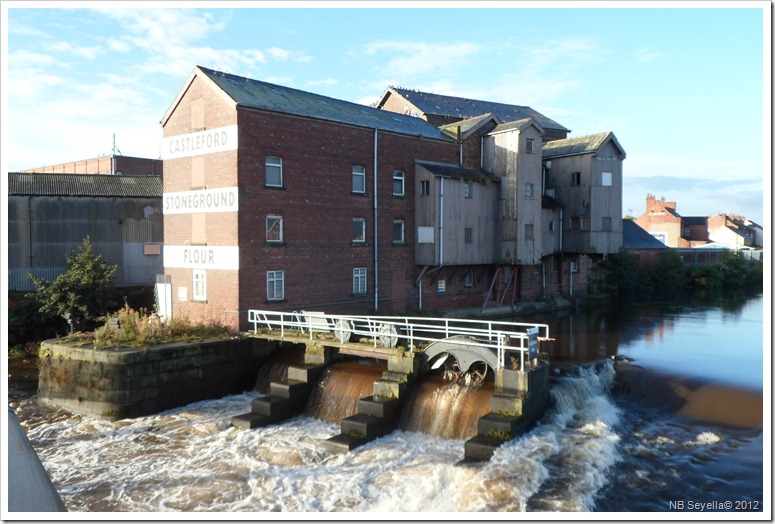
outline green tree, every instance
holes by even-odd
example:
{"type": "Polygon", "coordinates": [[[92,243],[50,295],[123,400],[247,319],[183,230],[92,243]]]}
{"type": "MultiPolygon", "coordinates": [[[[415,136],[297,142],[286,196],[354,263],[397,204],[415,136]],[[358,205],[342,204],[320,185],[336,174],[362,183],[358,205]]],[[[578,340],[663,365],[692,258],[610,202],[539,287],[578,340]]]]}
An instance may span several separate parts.
{"type": "Polygon", "coordinates": [[[651,279],[654,284],[656,292],[664,294],[668,293],[671,294],[682,292],[688,283],[689,273],[680,255],[671,249],[661,250],[658,256],[658,260],[651,273],[651,279]]]}
{"type": "Polygon", "coordinates": [[[648,275],[641,267],[634,255],[628,251],[623,251],[609,256],[605,266],[608,270],[608,284],[616,290],[618,294],[623,296],[639,294],[649,294],[651,290],[648,275]]]}
{"type": "Polygon", "coordinates": [[[53,316],[59,316],[69,320],[72,329],[87,330],[95,326],[99,318],[116,309],[118,305],[113,296],[113,287],[117,266],[106,263],[100,255],[93,252],[90,239],[86,236],[80,249],[75,250],[66,257],[66,272],[51,282],[29,275],[37,289],[27,295],[39,303],[41,312],[53,316]]]}

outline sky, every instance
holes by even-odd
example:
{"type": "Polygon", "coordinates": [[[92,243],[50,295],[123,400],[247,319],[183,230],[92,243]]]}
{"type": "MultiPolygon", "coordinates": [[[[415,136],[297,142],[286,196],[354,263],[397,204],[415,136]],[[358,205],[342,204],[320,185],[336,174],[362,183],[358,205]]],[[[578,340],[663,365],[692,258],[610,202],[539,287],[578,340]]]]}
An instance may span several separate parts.
{"type": "Polygon", "coordinates": [[[682,216],[706,216],[721,212],[743,215],[769,227],[771,191],[771,3],[758,1],[738,2],[477,2],[425,2],[260,3],[242,2],[86,2],[80,3],[2,2],[3,63],[2,158],[4,173],[111,154],[114,144],[122,155],[159,158],[161,135],[160,120],[196,65],[363,104],[376,102],[389,86],[529,106],[572,130],[571,137],[613,130],[624,150],[623,214],[641,216],[648,193],[676,202],[682,216]]]}

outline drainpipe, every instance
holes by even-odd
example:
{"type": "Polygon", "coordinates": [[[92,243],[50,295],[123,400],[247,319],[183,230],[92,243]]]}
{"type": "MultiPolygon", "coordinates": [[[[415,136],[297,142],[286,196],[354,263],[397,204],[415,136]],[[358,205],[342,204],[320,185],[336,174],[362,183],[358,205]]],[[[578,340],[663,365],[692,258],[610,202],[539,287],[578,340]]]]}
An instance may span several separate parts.
{"type": "Polygon", "coordinates": [[[440,218],[439,221],[439,266],[443,265],[444,261],[443,257],[444,221],[444,211],[443,207],[444,197],[444,179],[443,175],[440,179],[439,213],[440,218]]]}
{"type": "Polygon", "coordinates": [[[374,310],[378,311],[378,299],[379,295],[378,286],[378,207],[377,180],[378,154],[378,129],[374,128],[374,135],[373,172],[373,195],[374,217],[374,310]]]}
{"type": "Polygon", "coordinates": [[[457,137],[459,144],[459,164],[462,168],[463,164],[463,147],[462,139],[461,126],[457,126],[457,137]]]}

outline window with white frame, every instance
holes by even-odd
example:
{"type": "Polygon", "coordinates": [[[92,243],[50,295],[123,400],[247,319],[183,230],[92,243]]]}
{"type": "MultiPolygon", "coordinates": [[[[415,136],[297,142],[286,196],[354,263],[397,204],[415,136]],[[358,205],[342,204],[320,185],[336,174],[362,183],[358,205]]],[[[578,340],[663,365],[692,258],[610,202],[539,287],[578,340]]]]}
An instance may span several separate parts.
{"type": "Polygon", "coordinates": [[[363,218],[354,218],[353,221],[353,243],[366,243],[366,220],[363,218]]]}
{"type": "Polygon", "coordinates": [[[534,197],[534,184],[532,183],[525,183],[525,198],[528,199],[533,199],[534,197]]]}
{"type": "Polygon", "coordinates": [[[206,271],[202,270],[193,270],[193,284],[192,282],[193,295],[192,299],[195,301],[200,301],[204,302],[207,298],[206,287],[206,271]]]}
{"type": "Polygon", "coordinates": [[[535,151],[534,139],[530,138],[526,138],[526,153],[534,153],[535,151]]]}
{"type": "Polygon", "coordinates": [[[267,291],[267,301],[277,301],[284,300],[284,271],[275,270],[273,271],[267,271],[266,277],[267,291]]]}
{"type": "Polygon", "coordinates": [[[392,240],[394,244],[405,244],[405,224],[404,220],[393,220],[393,235],[392,240]]]}
{"type": "Polygon", "coordinates": [[[367,292],[367,268],[364,267],[360,268],[353,268],[353,294],[358,295],[365,295],[367,292]]]}
{"type": "Polygon", "coordinates": [[[279,215],[266,215],[266,241],[270,243],[283,243],[283,218],[279,215]]]}
{"type": "Polygon", "coordinates": [[[393,174],[393,196],[405,196],[405,172],[396,170],[393,174]]]}
{"type": "Polygon", "coordinates": [[[601,175],[601,185],[604,186],[612,186],[612,173],[610,172],[602,172],[601,175]]]}
{"type": "Polygon", "coordinates": [[[282,174],[282,161],[281,157],[267,156],[265,165],[266,173],[266,186],[271,187],[282,187],[283,183],[282,174]]]}
{"type": "Polygon", "coordinates": [[[429,196],[430,194],[430,181],[428,180],[422,180],[420,183],[420,196],[429,196]]]}
{"type": "Polygon", "coordinates": [[[610,232],[612,229],[611,217],[602,217],[602,231],[610,232]]]}
{"type": "Polygon", "coordinates": [[[366,181],[365,168],[360,166],[353,166],[352,171],[352,193],[366,193],[366,181]]]}

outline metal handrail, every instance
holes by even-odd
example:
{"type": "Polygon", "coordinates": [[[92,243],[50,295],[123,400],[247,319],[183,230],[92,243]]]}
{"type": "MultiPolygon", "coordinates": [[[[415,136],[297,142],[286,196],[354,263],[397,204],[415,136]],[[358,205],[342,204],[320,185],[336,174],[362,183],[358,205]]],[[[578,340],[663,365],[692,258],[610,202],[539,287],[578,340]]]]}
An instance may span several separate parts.
{"type": "MultiPolygon", "coordinates": [[[[496,353],[498,363],[503,366],[508,352],[516,351],[520,352],[521,369],[524,369],[525,354],[528,350],[528,329],[535,328],[544,332],[545,338],[549,338],[549,325],[510,322],[424,317],[339,315],[305,311],[289,313],[265,310],[248,310],[248,320],[253,326],[254,333],[258,332],[259,326],[265,326],[270,329],[279,329],[281,338],[285,336],[285,329],[295,329],[302,333],[309,332],[309,339],[313,341],[315,332],[336,333],[337,328],[347,335],[347,340],[352,335],[371,338],[375,349],[379,340],[385,344],[384,339],[401,338],[407,339],[409,348],[415,348],[419,342],[435,342],[457,336],[472,337],[459,343],[491,349],[496,353]]],[[[451,344],[455,340],[446,340],[451,344]]]]}

